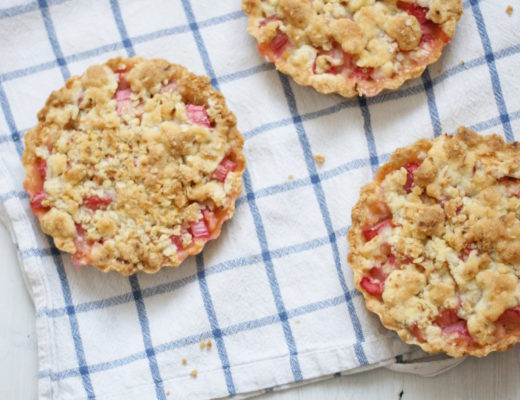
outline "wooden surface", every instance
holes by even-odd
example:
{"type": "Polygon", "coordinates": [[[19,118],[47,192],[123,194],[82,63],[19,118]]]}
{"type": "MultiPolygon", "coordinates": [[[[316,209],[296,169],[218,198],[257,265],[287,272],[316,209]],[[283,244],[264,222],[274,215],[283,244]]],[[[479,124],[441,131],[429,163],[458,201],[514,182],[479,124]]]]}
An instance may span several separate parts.
{"type": "MultiPolygon", "coordinates": [[[[468,399],[489,399],[512,400],[520,399],[520,346],[506,353],[492,355],[484,359],[468,359],[463,364],[444,374],[433,378],[423,378],[411,375],[397,373],[381,369],[347,377],[338,378],[290,390],[264,395],[262,400],[358,399],[416,399],[427,400],[468,399]]],[[[0,399],[24,400],[37,398],[37,372],[36,339],[34,329],[34,309],[24,286],[20,273],[13,246],[4,227],[0,223],[0,254],[2,258],[3,275],[0,281],[0,308],[2,315],[0,322],[0,399]]]]}

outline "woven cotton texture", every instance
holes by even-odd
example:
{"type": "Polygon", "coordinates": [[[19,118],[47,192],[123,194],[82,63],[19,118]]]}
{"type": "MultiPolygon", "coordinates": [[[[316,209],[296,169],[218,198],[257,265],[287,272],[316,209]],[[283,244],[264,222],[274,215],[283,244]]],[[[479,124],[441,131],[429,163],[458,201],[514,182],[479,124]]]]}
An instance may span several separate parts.
{"type": "Polygon", "coordinates": [[[365,310],[362,297],[354,288],[346,257],[348,249],[345,237],[359,189],[397,146],[407,145],[422,137],[432,137],[465,125],[482,132],[498,132],[511,142],[520,131],[520,97],[518,93],[520,54],[520,7],[507,16],[504,1],[466,1],[456,35],[440,61],[398,91],[385,93],[375,98],[346,100],[334,95],[326,96],[296,85],[290,78],[279,74],[257,54],[255,41],[246,32],[247,19],[238,0],[98,0],[94,1],[56,0],[8,0],[0,3],[0,193],[4,210],[20,259],[21,269],[35,305],[39,364],[39,394],[42,399],[112,398],[119,399],[211,398],[250,394],[343,373],[351,373],[401,360],[410,349],[365,310]],[[88,66],[118,55],[165,58],[211,78],[214,86],[224,94],[244,136],[248,167],[234,218],[225,225],[221,237],[207,245],[202,255],[188,260],[177,269],[165,269],[156,274],[125,277],[87,267],[77,270],[40,230],[22,186],[24,172],[20,161],[24,132],[36,124],[36,115],[51,91],[60,88],[71,75],[82,73],[88,66]],[[201,350],[200,341],[212,341],[211,350],[201,350]],[[325,162],[319,166],[312,156],[325,155],[325,162]]]}

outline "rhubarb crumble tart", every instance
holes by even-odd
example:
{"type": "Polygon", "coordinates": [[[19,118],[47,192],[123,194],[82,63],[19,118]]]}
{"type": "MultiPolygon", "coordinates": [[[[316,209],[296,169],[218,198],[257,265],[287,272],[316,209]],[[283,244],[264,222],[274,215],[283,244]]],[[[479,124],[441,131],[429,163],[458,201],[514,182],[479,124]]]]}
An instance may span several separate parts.
{"type": "Polygon", "coordinates": [[[235,117],[227,108],[223,96],[212,88],[208,78],[194,75],[184,68],[161,59],[111,59],[104,65],[91,65],[83,75],[70,78],[63,88],[52,93],[38,116],[38,125],[25,134],[25,151],[22,158],[26,173],[24,185],[30,196],[30,204],[44,232],[53,237],[56,247],[72,255],[72,261],[77,265],[91,265],[103,271],[117,271],[127,276],[141,270],[150,273],[158,271],[163,266],[178,266],[186,257],[199,253],[206,242],[218,236],[224,221],[232,216],[236,199],[241,191],[241,176],[245,168],[242,134],[237,130],[235,117]]]}
{"type": "Polygon", "coordinates": [[[355,285],[365,298],[367,308],[378,315],[385,326],[397,332],[405,342],[418,345],[427,352],[444,352],[451,356],[484,356],[493,351],[507,350],[520,340],[520,147],[518,143],[506,143],[497,135],[482,136],[465,128],[460,128],[454,136],[443,135],[433,140],[421,140],[409,147],[398,149],[376,174],[375,181],[362,188],[359,201],[352,210],[352,226],[347,236],[351,247],[348,259],[354,273],[355,285]]]}
{"type": "Polygon", "coordinates": [[[298,84],[312,86],[321,93],[338,93],[346,98],[358,95],[375,96],[384,89],[396,89],[407,80],[418,77],[431,64],[439,58],[444,47],[454,35],[456,24],[462,13],[462,0],[242,0],[242,8],[249,18],[248,31],[257,39],[259,52],[269,61],[273,62],[278,70],[293,77],[298,84]]]}

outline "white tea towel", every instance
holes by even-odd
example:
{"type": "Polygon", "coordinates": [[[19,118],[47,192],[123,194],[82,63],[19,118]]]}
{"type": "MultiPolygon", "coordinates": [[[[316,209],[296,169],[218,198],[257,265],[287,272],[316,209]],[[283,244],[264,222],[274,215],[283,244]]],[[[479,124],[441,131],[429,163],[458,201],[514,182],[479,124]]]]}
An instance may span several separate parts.
{"type": "Polygon", "coordinates": [[[21,263],[22,271],[36,308],[39,364],[39,393],[41,399],[123,399],[208,398],[248,395],[341,374],[357,372],[406,360],[411,350],[364,308],[362,296],[355,291],[346,258],[348,250],[345,237],[350,221],[350,210],[358,197],[359,189],[397,146],[406,145],[418,139],[453,131],[462,124],[484,132],[495,131],[512,141],[520,123],[520,100],[517,73],[520,62],[520,7],[509,17],[501,0],[468,0],[454,40],[446,49],[443,58],[419,78],[394,91],[373,98],[348,100],[301,87],[277,72],[257,54],[255,41],[246,33],[246,19],[237,0],[95,0],[3,0],[0,5],[0,195],[21,263]],[[105,274],[88,267],[78,270],[71,266],[70,257],[57,252],[32,215],[22,185],[24,173],[20,161],[23,133],[36,123],[36,114],[51,91],[60,87],[70,75],[82,73],[88,65],[119,55],[163,58],[184,65],[196,73],[210,75],[215,86],[224,93],[245,137],[248,168],[234,218],[225,225],[221,237],[207,246],[203,255],[187,260],[180,268],[126,278],[113,273],[105,274]],[[323,165],[315,164],[314,154],[326,156],[323,165]],[[211,349],[201,349],[200,341],[212,343],[211,349]]]}

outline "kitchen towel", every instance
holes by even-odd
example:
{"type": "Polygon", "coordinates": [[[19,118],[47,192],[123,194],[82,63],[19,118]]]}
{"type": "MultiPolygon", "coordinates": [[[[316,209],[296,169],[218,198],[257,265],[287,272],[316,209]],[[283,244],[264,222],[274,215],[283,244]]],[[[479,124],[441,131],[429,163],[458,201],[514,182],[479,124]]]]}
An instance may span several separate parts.
{"type": "Polygon", "coordinates": [[[345,237],[350,223],[350,211],[358,196],[360,186],[371,180],[374,172],[395,148],[466,125],[481,132],[498,132],[511,142],[520,131],[520,97],[518,93],[518,69],[520,65],[520,6],[508,16],[505,2],[493,0],[467,1],[455,37],[438,63],[400,89],[371,98],[346,99],[333,95],[326,96],[295,84],[257,54],[255,41],[246,32],[247,17],[240,11],[240,0],[38,0],[9,0],[0,2],[0,191],[3,213],[17,250],[24,278],[35,305],[39,368],[39,394],[41,399],[140,399],[240,397],[385,365],[403,371],[433,374],[453,364],[430,364],[426,369],[398,365],[419,354],[381,326],[377,318],[366,311],[361,295],[354,288],[346,259],[348,248],[345,237]],[[85,267],[77,270],[40,230],[22,186],[24,172],[20,162],[24,132],[36,123],[36,114],[51,91],[61,87],[70,75],[82,73],[88,66],[118,55],[165,58],[211,78],[214,86],[224,94],[244,136],[248,167],[234,218],[226,223],[220,238],[206,246],[204,253],[187,261],[178,269],[165,269],[154,275],[139,274],[129,278],[85,267]],[[325,156],[324,164],[315,163],[315,154],[325,156]]]}

